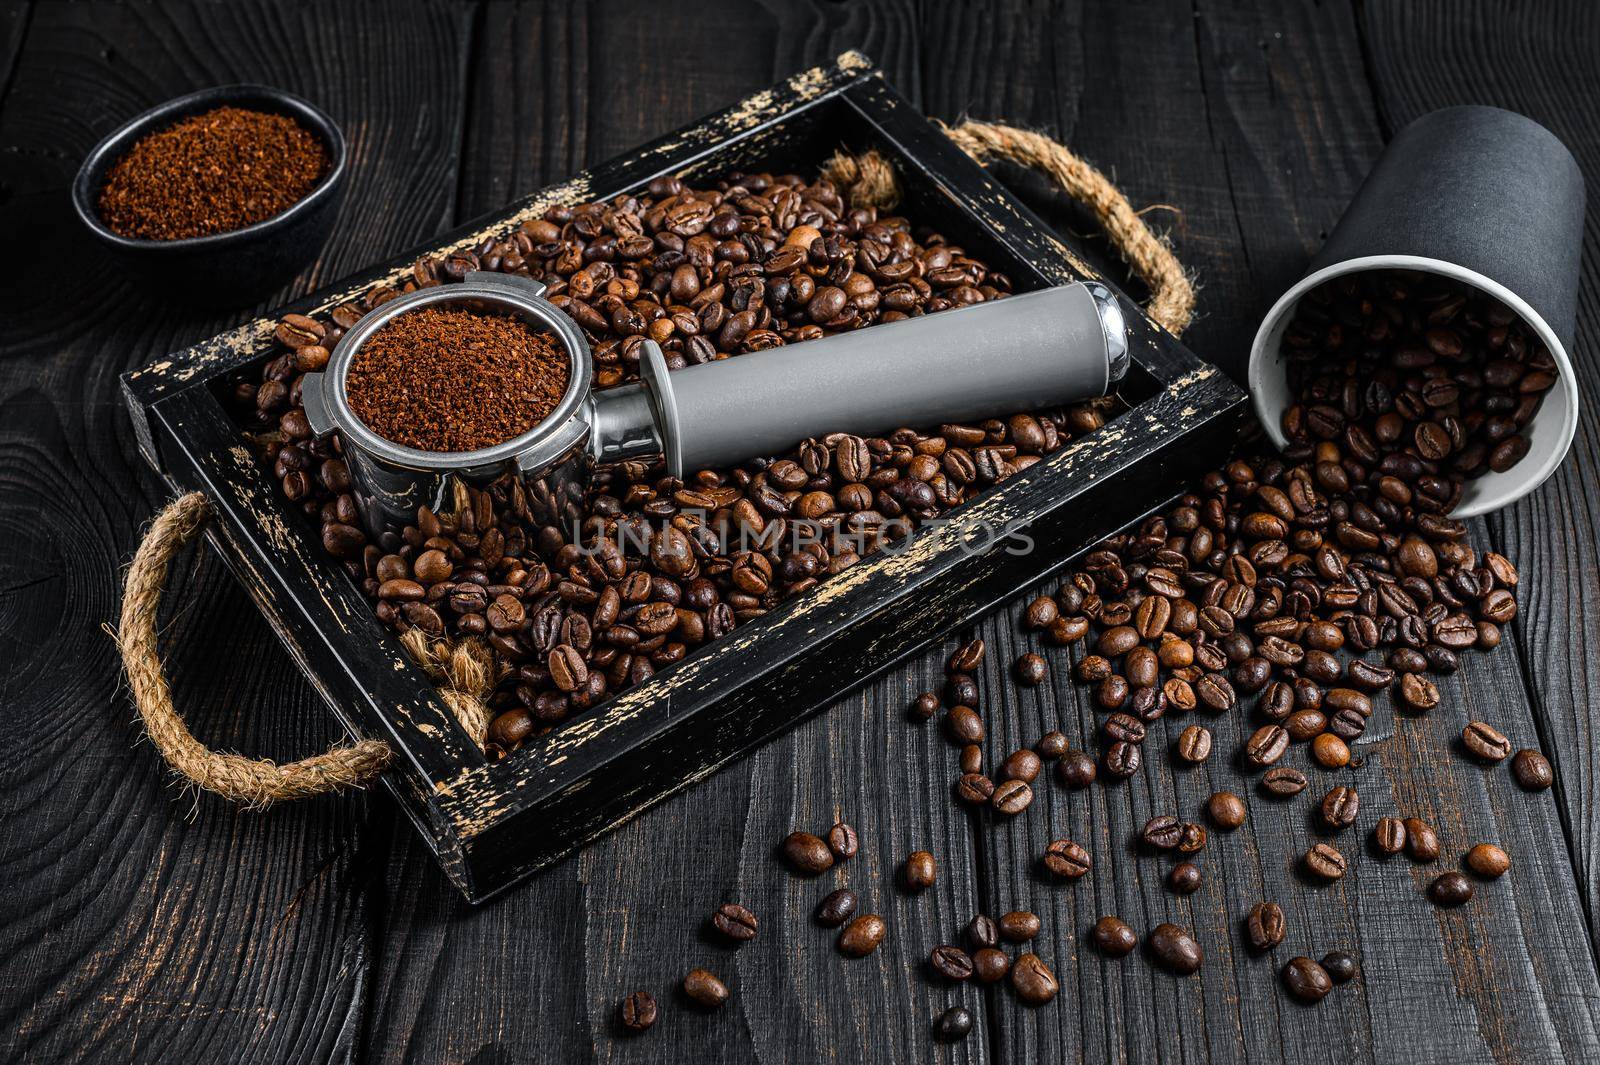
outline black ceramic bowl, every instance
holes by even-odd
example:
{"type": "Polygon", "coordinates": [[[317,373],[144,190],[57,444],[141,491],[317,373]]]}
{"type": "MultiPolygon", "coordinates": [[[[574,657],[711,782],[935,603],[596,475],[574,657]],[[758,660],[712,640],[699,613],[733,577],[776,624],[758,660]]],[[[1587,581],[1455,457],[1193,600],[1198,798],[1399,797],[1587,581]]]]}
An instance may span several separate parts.
{"type": "Polygon", "coordinates": [[[251,84],[207,88],[172,100],[133,118],[101,141],[88,155],[76,175],[72,192],[74,209],[85,226],[123,262],[133,278],[173,299],[214,305],[251,303],[279,286],[316,255],[326,237],[342,197],[347,150],[341,130],[325,113],[302,98],[279,89],[251,84]],[[97,203],[107,172],[142,136],[167,128],[184,118],[227,105],[289,116],[323,140],[331,163],[326,174],[307,196],[272,218],[241,229],[199,237],[165,241],[124,238],[109,230],[100,219],[97,203]]]}

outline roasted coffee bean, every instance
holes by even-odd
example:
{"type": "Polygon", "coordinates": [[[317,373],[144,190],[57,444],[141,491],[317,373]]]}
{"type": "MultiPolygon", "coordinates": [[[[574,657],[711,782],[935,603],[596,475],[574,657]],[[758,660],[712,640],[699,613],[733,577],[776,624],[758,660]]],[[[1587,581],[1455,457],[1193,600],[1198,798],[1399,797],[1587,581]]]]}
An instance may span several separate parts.
{"type": "Polygon", "coordinates": [[[1282,909],[1274,902],[1259,902],[1248,912],[1245,923],[1245,937],[1250,948],[1258,952],[1264,952],[1274,948],[1284,941],[1286,925],[1282,909]]]}
{"type": "Polygon", "coordinates": [[[1097,771],[1095,760],[1086,752],[1079,750],[1072,750],[1063,755],[1056,769],[1057,777],[1065,787],[1076,790],[1087,787],[1096,779],[1097,771]]]}
{"type": "Polygon", "coordinates": [[[1156,926],[1149,934],[1147,942],[1154,958],[1161,967],[1177,975],[1190,975],[1197,971],[1203,963],[1203,951],[1188,930],[1171,923],[1164,922],[1156,926]]]}
{"type": "Polygon", "coordinates": [[[1022,655],[1018,658],[1013,667],[1014,674],[1018,682],[1029,687],[1036,686],[1048,678],[1048,665],[1044,657],[1036,653],[1030,652],[1022,655]]]}
{"type": "Polygon", "coordinates": [[[1144,725],[1138,718],[1122,713],[1114,713],[1107,718],[1103,726],[1107,737],[1114,741],[1136,744],[1142,744],[1146,737],[1147,731],[1144,725]]]}
{"type": "Polygon", "coordinates": [[[1177,818],[1170,815],[1159,815],[1147,821],[1141,834],[1141,839],[1147,846],[1162,850],[1171,850],[1177,847],[1182,835],[1183,823],[1177,818]]]}
{"type": "Polygon", "coordinates": [[[942,1043],[955,1043],[964,1039],[971,1033],[974,1023],[973,1014],[963,1006],[952,1006],[944,1011],[935,1021],[933,1030],[935,1039],[942,1043]]]}
{"type": "Polygon", "coordinates": [[[1333,981],[1321,964],[1303,955],[1290,960],[1283,969],[1282,980],[1286,991],[1299,1002],[1310,1004],[1318,1002],[1332,990],[1333,981]]]}
{"type": "Polygon", "coordinates": [[[1550,762],[1539,752],[1529,749],[1518,750],[1512,759],[1511,766],[1512,772],[1519,786],[1528,791],[1541,791],[1550,787],[1553,782],[1553,773],[1550,762]]]}
{"type": "Polygon", "coordinates": [[[954,674],[947,677],[944,689],[944,695],[948,704],[955,706],[976,707],[979,703],[979,693],[975,679],[968,674],[954,674]]]}
{"type": "Polygon", "coordinates": [[[1038,776],[1041,769],[1041,758],[1033,751],[1025,748],[1015,751],[1005,759],[1000,768],[1000,775],[1003,779],[1020,781],[1031,784],[1038,776]]]}
{"type": "Polygon", "coordinates": [[[1359,811],[1359,798],[1355,787],[1339,786],[1329,791],[1321,801],[1320,812],[1323,822],[1331,829],[1337,831],[1348,827],[1354,823],[1359,811]]]}
{"type": "Polygon", "coordinates": [[[1503,734],[1486,723],[1479,721],[1471,721],[1462,731],[1462,741],[1468,751],[1478,760],[1485,763],[1498,763],[1508,757],[1512,751],[1511,743],[1503,734]]]}
{"type": "Polygon", "coordinates": [[[855,894],[849,890],[841,888],[831,892],[821,900],[814,913],[815,920],[825,927],[833,928],[843,924],[855,915],[858,905],[858,900],[855,894]]]}
{"type": "Polygon", "coordinates": [[[1407,834],[1404,822],[1395,817],[1382,817],[1376,824],[1373,835],[1374,844],[1381,853],[1387,855],[1397,854],[1406,847],[1407,834]]]}
{"type": "Polygon", "coordinates": [[[1289,741],[1288,734],[1280,725],[1268,725],[1260,728],[1247,740],[1245,747],[1245,757],[1252,766],[1265,767],[1277,762],[1287,750],[1289,741]]]}
{"type": "Polygon", "coordinates": [[[1030,602],[1025,609],[1023,617],[1024,624],[1029,628],[1037,630],[1047,629],[1060,617],[1057,602],[1049,596],[1039,596],[1030,602]]]}
{"type": "Polygon", "coordinates": [[[989,984],[1004,978],[1010,969],[1010,959],[1000,950],[993,947],[982,947],[972,954],[973,975],[980,983],[989,984]]]}
{"type": "Polygon", "coordinates": [[[1052,731],[1046,733],[1035,745],[1034,750],[1040,759],[1047,760],[1053,760],[1061,758],[1069,750],[1067,738],[1064,734],[1058,731],[1052,731]]]}
{"type": "Polygon", "coordinates": [[[1436,685],[1430,680],[1415,673],[1408,673],[1402,676],[1396,687],[1396,692],[1401,702],[1412,709],[1425,712],[1436,707],[1440,700],[1440,694],[1436,685]]]}
{"type": "Polygon", "coordinates": [[[1220,791],[1211,795],[1207,802],[1207,811],[1214,824],[1218,827],[1228,831],[1234,830],[1243,825],[1246,819],[1246,806],[1243,799],[1233,792],[1220,791]]]}
{"type": "Polygon", "coordinates": [[[1034,953],[1024,953],[1017,958],[1010,971],[1011,984],[1020,1002],[1032,1006],[1043,1005],[1055,998],[1059,990],[1058,981],[1046,964],[1034,953]]]}
{"type": "Polygon", "coordinates": [[[997,812],[1006,816],[1014,816],[1026,809],[1033,802],[1033,793],[1031,788],[1025,781],[1012,779],[1003,781],[996,786],[990,800],[992,806],[997,812]]]}
{"type": "Polygon", "coordinates": [[[934,948],[930,957],[930,966],[940,977],[953,982],[965,981],[973,976],[974,968],[972,958],[964,951],[952,945],[942,945],[934,948]]]}
{"type": "Polygon", "coordinates": [[[1441,852],[1437,836],[1432,827],[1420,818],[1405,818],[1403,824],[1405,831],[1405,846],[1408,857],[1417,862],[1425,863],[1435,861],[1441,852]]]}
{"type": "Polygon", "coordinates": [[[1124,779],[1131,777],[1138,771],[1142,761],[1139,745],[1119,740],[1111,744],[1107,749],[1103,758],[1103,768],[1113,777],[1124,779]]]}
{"type": "Polygon", "coordinates": [[[945,719],[945,728],[952,741],[961,744],[981,744],[984,738],[985,730],[982,719],[971,707],[963,705],[955,705],[947,713],[945,719]]]}
{"type": "Polygon", "coordinates": [[[987,804],[995,791],[995,785],[988,777],[978,773],[965,773],[956,782],[956,794],[958,799],[965,804],[972,806],[987,804]]]}
{"type": "Polygon", "coordinates": [[[1128,924],[1117,917],[1108,915],[1098,919],[1091,931],[1091,939],[1097,950],[1107,957],[1116,958],[1124,957],[1133,951],[1138,945],[1138,936],[1128,924]]]}
{"type": "Polygon", "coordinates": [[[829,830],[826,841],[830,850],[839,860],[847,860],[855,856],[859,849],[859,838],[855,828],[842,821],[837,823],[829,830]]]}
{"type": "Polygon", "coordinates": [[[1329,844],[1317,843],[1308,850],[1303,859],[1303,864],[1306,870],[1313,875],[1324,880],[1336,880],[1344,875],[1347,865],[1346,859],[1338,850],[1329,844]]]}
{"type": "Polygon", "coordinates": [[[886,926],[882,918],[872,913],[853,917],[844,927],[837,938],[837,948],[842,955],[854,958],[866,957],[880,946],[886,934],[886,926]]]}
{"type": "Polygon", "coordinates": [[[810,876],[818,875],[834,865],[834,856],[827,843],[819,837],[810,833],[797,831],[785,838],[782,845],[782,853],[795,872],[810,876]]]}
{"type": "Polygon", "coordinates": [[[727,986],[718,978],[707,970],[700,968],[690,970],[685,976],[682,986],[685,995],[700,1007],[710,1009],[719,1007],[726,1003],[729,993],[727,986]]]}
{"type": "Polygon", "coordinates": [[[1358,965],[1355,955],[1342,951],[1333,951],[1324,956],[1320,963],[1334,984],[1339,985],[1347,983],[1357,975],[1358,965]]]}
{"type": "Polygon", "coordinates": [[[1029,911],[1012,911],[1003,915],[998,922],[998,929],[1001,936],[1010,942],[1021,942],[1033,939],[1040,932],[1041,922],[1037,915],[1029,911]]]}
{"type": "Polygon", "coordinates": [[[1275,766],[1262,775],[1261,788],[1273,797],[1286,798],[1299,794],[1309,784],[1304,774],[1296,768],[1284,766],[1275,766]]]}
{"type": "Polygon", "coordinates": [[[981,747],[976,744],[970,744],[963,747],[958,757],[958,766],[962,774],[976,774],[981,772],[983,760],[981,747]]]}
{"type": "Polygon", "coordinates": [[[1178,842],[1176,848],[1180,853],[1193,854],[1203,849],[1207,841],[1207,832],[1203,826],[1195,823],[1186,822],[1181,825],[1178,842]]]}
{"type": "Polygon", "coordinates": [[[1324,733],[1315,737],[1312,743],[1312,755],[1320,766],[1330,769],[1342,768],[1350,764],[1351,754],[1348,744],[1336,734],[1324,733]]]}
{"type": "Polygon", "coordinates": [[[997,946],[1000,940],[1000,931],[997,922],[985,915],[980,914],[973,917],[963,933],[970,948],[977,949],[997,946]]]}
{"type": "Polygon", "coordinates": [[[1177,743],[1177,754],[1183,761],[1193,764],[1198,764],[1207,760],[1212,750],[1212,736],[1209,730],[1200,725],[1191,725],[1185,727],[1179,736],[1177,743]]]}
{"type": "Polygon", "coordinates": [[[983,639],[975,639],[959,647],[949,658],[946,668],[947,672],[953,674],[974,674],[981,665],[986,651],[983,639]]]}
{"type": "Polygon", "coordinates": [[[1471,899],[1473,891],[1470,881],[1459,872],[1452,871],[1441,874],[1432,881],[1428,888],[1428,897],[1436,905],[1442,907],[1453,907],[1462,905],[1471,899]]]}
{"type": "Polygon", "coordinates": [[[1509,869],[1511,859],[1501,847],[1486,843],[1480,843],[1473,846],[1465,857],[1465,863],[1472,872],[1485,879],[1497,879],[1509,869]]]}
{"type": "Polygon", "coordinates": [[[716,931],[734,942],[746,942],[755,938],[759,928],[759,921],[755,914],[739,904],[725,903],[714,912],[711,918],[711,922],[716,931]]]}
{"type": "Polygon", "coordinates": [[[1179,895],[1190,895],[1200,887],[1203,877],[1202,871],[1198,865],[1190,862],[1181,862],[1171,868],[1167,876],[1167,884],[1170,890],[1179,895]]]}
{"type": "Polygon", "coordinates": [[[1043,863],[1047,871],[1058,879],[1070,881],[1078,880],[1090,872],[1093,863],[1087,851],[1075,842],[1063,839],[1052,842],[1048,847],[1044,856],[1043,863]]]}
{"type": "Polygon", "coordinates": [[[930,852],[921,850],[910,853],[903,864],[901,872],[903,886],[909,891],[919,892],[933,885],[937,876],[937,861],[930,852]]]}
{"type": "Polygon", "coordinates": [[[620,1021],[624,1029],[632,1033],[638,1033],[648,1030],[657,1021],[658,1009],[655,999],[646,991],[636,991],[623,999],[619,1006],[620,1021]]]}
{"type": "Polygon", "coordinates": [[[912,718],[919,721],[925,721],[930,719],[939,711],[939,699],[932,693],[923,693],[913,701],[910,712],[912,718]]]}
{"type": "Polygon", "coordinates": [[[1300,709],[1290,714],[1282,724],[1292,742],[1302,742],[1313,739],[1324,731],[1328,723],[1326,716],[1318,709],[1300,709]]]}

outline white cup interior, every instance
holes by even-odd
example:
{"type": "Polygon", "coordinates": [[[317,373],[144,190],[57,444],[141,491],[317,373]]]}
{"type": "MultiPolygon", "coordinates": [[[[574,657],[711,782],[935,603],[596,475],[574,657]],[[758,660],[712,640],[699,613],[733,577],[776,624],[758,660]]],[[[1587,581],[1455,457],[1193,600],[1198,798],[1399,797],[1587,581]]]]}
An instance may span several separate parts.
{"type": "Polygon", "coordinates": [[[1404,269],[1446,276],[1470,285],[1504,303],[1539,335],[1558,366],[1558,378],[1526,431],[1531,446],[1523,460],[1504,473],[1490,472],[1467,482],[1452,517],[1474,517],[1500,509],[1532,492],[1557,469],[1575,437],[1579,406],[1577,383],[1568,353],[1544,319],[1521,298],[1491,278],[1449,262],[1420,256],[1376,255],[1339,262],[1304,277],[1274,304],[1255,335],[1249,358],[1248,385],[1258,419],[1277,448],[1288,446],[1281,428],[1281,416],[1292,401],[1280,344],[1302,296],[1327,281],[1348,274],[1379,270],[1404,269]]]}

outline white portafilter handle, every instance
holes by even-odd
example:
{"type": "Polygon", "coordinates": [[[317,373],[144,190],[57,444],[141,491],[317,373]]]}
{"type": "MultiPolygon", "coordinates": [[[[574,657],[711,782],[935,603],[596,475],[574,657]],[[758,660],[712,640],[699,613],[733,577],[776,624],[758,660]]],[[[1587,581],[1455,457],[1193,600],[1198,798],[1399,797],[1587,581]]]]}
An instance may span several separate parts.
{"type": "Polygon", "coordinates": [[[681,477],[694,470],[721,467],[787,450],[803,439],[832,432],[875,434],[900,428],[982,419],[1102,396],[1123,376],[1128,364],[1127,329],[1113,293],[1103,285],[1080,282],[931,315],[897,321],[672,372],[666,387],[651,381],[657,420],[670,474],[681,477]]]}

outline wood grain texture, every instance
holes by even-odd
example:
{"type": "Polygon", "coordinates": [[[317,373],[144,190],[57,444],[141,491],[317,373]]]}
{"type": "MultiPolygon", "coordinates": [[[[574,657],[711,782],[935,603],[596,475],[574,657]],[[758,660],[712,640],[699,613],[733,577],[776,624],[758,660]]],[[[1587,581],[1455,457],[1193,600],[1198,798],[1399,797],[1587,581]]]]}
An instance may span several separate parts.
{"type": "MultiPolygon", "coordinates": [[[[139,110],[200,85],[251,79],[283,84],[325,104],[347,125],[362,160],[340,232],[319,268],[339,273],[432,231],[450,209],[426,160],[450,157],[458,137],[460,58],[447,44],[465,28],[459,13],[429,4],[362,15],[300,5],[247,3],[224,5],[42,5],[34,11],[0,111],[0,185],[9,191],[0,224],[10,256],[0,301],[5,349],[0,368],[0,526],[11,548],[0,562],[0,706],[9,739],[0,762],[0,858],[7,886],[0,904],[0,1058],[32,1062],[74,1058],[278,1061],[346,1060],[357,1052],[370,968],[368,890],[380,870],[363,847],[366,799],[324,800],[259,816],[179,793],[135,729],[112,644],[99,625],[115,615],[120,565],[158,499],[143,483],[128,426],[115,398],[117,373],[220,330],[233,315],[185,310],[132,290],[69,218],[66,188],[80,158],[100,136],[139,110]],[[345,61],[363,49],[395,51],[405,64],[369,70],[345,61]],[[403,122],[408,150],[386,140],[403,122]]],[[[221,746],[281,758],[318,750],[339,734],[249,601],[212,555],[198,554],[199,574],[176,580],[165,622],[175,696],[200,737],[221,746]]]]}
{"type": "Polygon", "coordinates": [[[1577,650],[1600,640],[1600,548],[1593,531],[1600,526],[1600,493],[1596,489],[1600,458],[1600,385],[1594,371],[1600,356],[1600,261],[1596,253],[1600,216],[1594,208],[1596,180],[1600,177],[1600,120],[1586,102],[1600,89],[1600,58],[1592,44],[1600,35],[1600,11],[1592,5],[1550,5],[1515,14],[1491,4],[1441,5],[1368,4],[1363,19],[1375,79],[1382,91],[1386,124],[1396,129],[1429,110],[1458,103],[1492,104],[1524,113],[1552,130],[1572,151],[1589,183],[1591,204],[1585,226],[1575,350],[1570,353],[1579,370],[1580,418],[1572,452],[1557,473],[1536,493],[1488,519],[1490,543],[1516,561],[1525,577],[1518,594],[1520,617],[1510,631],[1523,656],[1528,678],[1537,695],[1539,734],[1525,738],[1528,746],[1540,746],[1557,766],[1557,794],[1573,849],[1575,879],[1583,889],[1591,934],[1600,931],[1600,826],[1593,814],[1600,797],[1600,763],[1596,759],[1595,700],[1600,697],[1600,658],[1577,650]]]}

